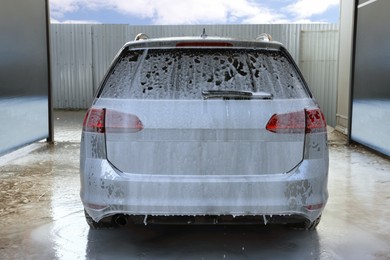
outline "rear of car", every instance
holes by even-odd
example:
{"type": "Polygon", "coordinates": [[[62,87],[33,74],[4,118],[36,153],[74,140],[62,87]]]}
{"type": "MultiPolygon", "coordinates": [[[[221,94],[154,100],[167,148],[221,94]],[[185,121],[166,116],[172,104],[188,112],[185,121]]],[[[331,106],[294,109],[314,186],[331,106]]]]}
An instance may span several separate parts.
{"type": "Polygon", "coordinates": [[[265,41],[247,41],[219,38],[166,38],[168,39],[142,40],[128,43],[120,51],[103,81],[96,97],[84,120],[81,147],[81,196],[87,220],[91,227],[101,227],[115,224],[124,225],[129,221],[145,223],[183,222],[188,223],[229,223],[238,220],[259,223],[298,223],[307,229],[317,226],[328,196],[327,190],[328,156],[325,119],[293,60],[281,43],[265,41]]]}

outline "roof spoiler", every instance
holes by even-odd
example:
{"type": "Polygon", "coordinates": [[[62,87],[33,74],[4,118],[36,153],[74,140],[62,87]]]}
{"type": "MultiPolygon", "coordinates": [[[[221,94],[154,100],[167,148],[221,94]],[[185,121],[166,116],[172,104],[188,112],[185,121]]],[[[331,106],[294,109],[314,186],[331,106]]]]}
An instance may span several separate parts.
{"type": "MultiPolygon", "coordinates": [[[[256,41],[260,41],[267,42],[272,41],[272,36],[269,34],[265,33],[261,33],[257,38],[256,36],[256,41]]],[[[140,33],[138,34],[137,34],[134,40],[137,41],[142,40],[146,40],[150,39],[150,37],[144,33],[140,33]]],[[[207,38],[207,35],[205,31],[205,28],[203,28],[203,32],[201,36],[203,39],[207,38]]]]}

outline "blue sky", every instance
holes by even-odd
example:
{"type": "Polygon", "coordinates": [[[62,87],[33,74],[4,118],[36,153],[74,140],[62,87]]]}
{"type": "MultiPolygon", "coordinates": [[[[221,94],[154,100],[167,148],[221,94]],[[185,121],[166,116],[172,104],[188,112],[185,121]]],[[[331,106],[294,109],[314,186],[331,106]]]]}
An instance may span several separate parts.
{"type": "Polygon", "coordinates": [[[164,24],[251,24],[304,23],[339,23],[339,0],[226,0],[49,0],[51,13],[51,23],[92,23],[115,24],[147,25],[164,24]]]}

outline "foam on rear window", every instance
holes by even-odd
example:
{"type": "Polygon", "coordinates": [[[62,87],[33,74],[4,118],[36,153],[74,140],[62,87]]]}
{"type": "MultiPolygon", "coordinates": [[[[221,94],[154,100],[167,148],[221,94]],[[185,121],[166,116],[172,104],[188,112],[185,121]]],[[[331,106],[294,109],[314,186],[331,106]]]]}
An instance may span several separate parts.
{"type": "Polygon", "coordinates": [[[267,92],[273,94],[275,99],[303,98],[308,97],[298,73],[288,59],[279,51],[236,49],[186,49],[178,48],[176,49],[155,49],[128,51],[122,56],[105,83],[101,97],[114,98],[149,99],[202,99],[201,90],[240,90],[258,92],[267,92]]]}

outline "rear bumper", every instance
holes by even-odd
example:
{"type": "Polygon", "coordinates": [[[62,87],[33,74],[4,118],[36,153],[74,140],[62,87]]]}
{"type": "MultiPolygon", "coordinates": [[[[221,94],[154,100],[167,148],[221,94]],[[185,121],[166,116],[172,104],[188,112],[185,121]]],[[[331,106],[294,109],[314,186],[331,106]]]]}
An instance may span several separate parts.
{"type": "Polygon", "coordinates": [[[325,159],[304,160],[301,164],[290,173],[255,176],[242,176],[238,175],[220,176],[181,176],[132,174],[119,172],[106,160],[86,158],[81,166],[81,199],[88,214],[96,221],[112,215],[121,214],[142,216],[231,216],[235,217],[244,216],[298,216],[313,222],[319,216],[328,199],[327,185],[328,165],[325,159]]]}

